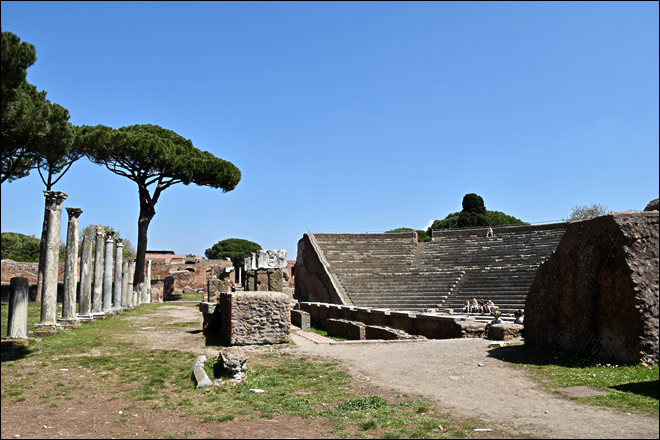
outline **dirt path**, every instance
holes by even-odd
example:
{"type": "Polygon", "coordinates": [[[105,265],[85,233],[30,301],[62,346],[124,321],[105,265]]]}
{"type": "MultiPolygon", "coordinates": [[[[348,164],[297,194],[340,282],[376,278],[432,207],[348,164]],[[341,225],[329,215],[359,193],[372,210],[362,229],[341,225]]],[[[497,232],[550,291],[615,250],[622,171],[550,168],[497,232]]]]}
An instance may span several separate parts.
{"type": "MultiPolygon", "coordinates": [[[[589,406],[555,396],[544,391],[521,369],[512,365],[513,350],[506,348],[490,349],[491,341],[479,339],[428,340],[416,342],[348,344],[316,344],[307,338],[293,334],[295,346],[288,350],[294,353],[332,357],[343,360],[357,379],[410,394],[425,396],[447,411],[458,415],[474,417],[497,424],[513,425],[535,437],[572,438],[659,438],[658,419],[611,409],[589,406]]],[[[142,339],[146,348],[185,349],[209,356],[217,356],[217,350],[203,346],[203,336],[171,329],[164,335],[146,328],[142,339]]],[[[201,321],[200,313],[194,308],[174,305],[149,318],[166,319],[170,322],[201,321]]]]}
{"type": "Polygon", "coordinates": [[[338,345],[320,345],[299,336],[293,336],[299,351],[311,354],[333,357],[347,361],[352,371],[382,386],[427,397],[452,414],[475,417],[498,424],[504,422],[517,426],[521,432],[528,432],[535,437],[574,438],[658,438],[658,419],[589,406],[555,396],[544,391],[521,370],[512,366],[507,357],[511,360],[512,350],[505,348],[491,349],[487,347],[492,341],[481,339],[430,340],[417,342],[338,345]]]}

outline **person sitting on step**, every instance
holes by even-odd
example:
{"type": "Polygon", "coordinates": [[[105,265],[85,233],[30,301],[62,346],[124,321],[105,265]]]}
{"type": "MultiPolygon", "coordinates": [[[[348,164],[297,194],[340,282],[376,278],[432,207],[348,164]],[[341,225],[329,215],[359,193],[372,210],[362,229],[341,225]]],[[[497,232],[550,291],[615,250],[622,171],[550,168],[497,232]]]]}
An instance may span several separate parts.
{"type": "Polygon", "coordinates": [[[471,306],[469,301],[466,297],[464,304],[464,306],[462,310],[462,311],[466,313],[470,313],[470,310],[471,306]]]}
{"type": "Polygon", "coordinates": [[[519,309],[514,312],[515,321],[514,319],[514,324],[523,324],[524,319],[523,315],[523,311],[520,309],[519,309]]]}

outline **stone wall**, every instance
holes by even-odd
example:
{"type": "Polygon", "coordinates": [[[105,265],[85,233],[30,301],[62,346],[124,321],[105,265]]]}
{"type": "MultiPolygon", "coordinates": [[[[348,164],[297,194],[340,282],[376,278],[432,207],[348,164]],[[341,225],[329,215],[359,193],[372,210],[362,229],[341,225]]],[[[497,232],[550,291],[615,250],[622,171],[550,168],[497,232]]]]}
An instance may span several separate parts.
{"type": "Polygon", "coordinates": [[[295,292],[294,296],[296,299],[311,302],[346,304],[343,293],[326,268],[327,264],[321,256],[319,251],[309,234],[304,234],[302,239],[298,241],[297,257],[295,269],[295,292]]]}
{"type": "Polygon", "coordinates": [[[197,258],[192,258],[184,260],[164,258],[153,258],[152,263],[151,276],[152,282],[164,282],[166,277],[173,276],[174,280],[172,291],[174,295],[180,294],[184,292],[207,290],[207,281],[214,276],[220,279],[220,275],[225,272],[225,268],[232,268],[232,263],[228,260],[205,260],[197,258]]]}
{"type": "Polygon", "coordinates": [[[444,339],[474,337],[483,337],[486,324],[472,320],[422,313],[401,312],[382,309],[375,309],[325,303],[299,302],[297,308],[310,314],[311,327],[326,329],[326,320],[335,319],[361,322],[367,325],[384,326],[402,330],[411,335],[420,335],[430,339],[444,339]]]}
{"type": "Polygon", "coordinates": [[[658,211],[610,215],[570,224],[557,249],[538,270],[526,300],[525,313],[525,344],[550,346],[587,356],[627,363],[658,363],[659,232],[658,211]]]}
{"type": "Polygon", "coordinates": [[[222,339],[230,345],[269,344],[284,343],[290,342],[290,311],[293,305],[286,294],[274,292],[236,292],[220,293],[220,314],[222,339]]]}

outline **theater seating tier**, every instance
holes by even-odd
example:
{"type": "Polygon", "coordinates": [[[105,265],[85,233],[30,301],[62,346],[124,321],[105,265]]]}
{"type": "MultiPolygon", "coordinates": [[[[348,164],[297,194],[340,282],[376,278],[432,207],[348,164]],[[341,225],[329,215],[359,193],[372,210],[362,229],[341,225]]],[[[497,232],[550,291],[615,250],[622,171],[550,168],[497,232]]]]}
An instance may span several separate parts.
{"type": "Polygon", "coordinates": [[[486,237],[486,229],[434,231],[433,242],[416,243],[413,238],[384,234],[314,234],[317,243],[328,264],[327,268],[342,287],[349,301],[355,306],[401,310],[422,311],[429,309],[451,309],[461,311],[465,298],[491,300],[506,314],[524,308],[525,298],[539,265],[555,250],[565,230],[565,223],[551,225],[495,228],[495,237],[486,237]]]}

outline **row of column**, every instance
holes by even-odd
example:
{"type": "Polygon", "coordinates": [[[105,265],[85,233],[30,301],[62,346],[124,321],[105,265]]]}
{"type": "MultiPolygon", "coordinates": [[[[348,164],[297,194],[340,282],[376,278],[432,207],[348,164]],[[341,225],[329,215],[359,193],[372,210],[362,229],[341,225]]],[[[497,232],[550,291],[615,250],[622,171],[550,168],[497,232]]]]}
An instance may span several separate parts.
{"type": "MultiPolygon", "coordinates": [[[[92,277],[92,242],[84,236],[80,261],[80,295],[79,310],[76,315],[76,297],[78,257],[78,218],[83,210],[79,208],[67,208],[68,220],[64,280],[64,291],[61,322],[68,323],[91,319],[124,310],[150,301],[151,260],[147,260],[147,272],[145,281],[137,291],[133,290],[133,280],[135,269],[135,261],[123,261],[123,244],[121,239],[117,239],[116,253],[114,257],[114,283],[113,279],[113,245],[115,241],[114,232],[105,232],[99,224],[96,228],[96,249],[92,277]]],[[[59,244],[62,203],[67,197],[66,193],[54,191],[44,191],[47,212],[46,250],[42,291],[40,323],[36,327],[56,327],[59,244]]],[[[11,288],[9,309],[8,338],[21,339],[27,337],[27,279],[15,278],[10,281],[11,288]]]]}

